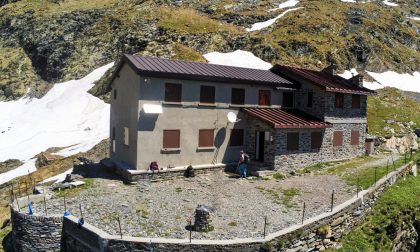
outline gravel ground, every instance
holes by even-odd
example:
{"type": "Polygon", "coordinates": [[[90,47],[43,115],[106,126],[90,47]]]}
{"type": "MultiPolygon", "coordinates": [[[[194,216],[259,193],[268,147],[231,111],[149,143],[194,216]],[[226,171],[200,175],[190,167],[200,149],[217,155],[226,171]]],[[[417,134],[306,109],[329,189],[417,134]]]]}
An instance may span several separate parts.
{"type": "MultiPolygon", "coordinates": [[[[332,189],[335,189],[335,204],[341,203],[353,196],[355,189],[346,185],[339,177],[332,175],[323,175],[294,177],[283,180],[241,179],[235,178],[224,172],[217,172],[192,178],[184,178],[155,182],[143,182],[136,185],[125,185],[120,181],[107,178],[95,178],[94,186],[83,191],[72,197],[67,199],[68,208],[73,215],[80,216],[79,204],[82,204],[83,212],[85,221],[112,234],[119,234],[116,216],[120,216],[123,234],[128,236],[180,238],[188,238],[188,232],[186,228],[188,219],[194,217],[194,211],[198,204],[209,206],[212,210],[211,215],[214,231],[206,233],[193,232],[193,239],[226,239],[250,237],[261,237],[263,232],[264,216],[267,216],[268,225],[267,231],[271,233],[301,222],[303,202],[306,202],[306,219],[330,210],[332,189]]],[[[54,195],[47,203],[48,214],[63,214],[63,199],[54,195]]],[[[40,203],[34,206],[35,214],[44,214],[44,204],[40,203]]]]}

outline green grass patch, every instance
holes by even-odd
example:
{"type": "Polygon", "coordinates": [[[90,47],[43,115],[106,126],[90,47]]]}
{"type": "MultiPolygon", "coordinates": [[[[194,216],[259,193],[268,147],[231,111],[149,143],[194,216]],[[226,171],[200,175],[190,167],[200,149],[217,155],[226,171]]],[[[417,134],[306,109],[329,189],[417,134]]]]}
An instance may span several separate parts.
{"type": "Polygon", "coordinates": [[[183,191],[183,189],[179,187],[174,190],[178,193],[179,193],[183,191]]]}
{"type": "Polygon", "coordinates": [[[300,195],[300,190],[297,188],[291,188],[287,189],[275,188],[269,189],[271,188],[266,188],[259,186],[255,187],[263,194],[268,198],[272,200],[273,203],[277,204],[281,204],[285,206],[287,208],[291,208],[296,206],[296,204],[293,200],[295,196],[300,195]]]}
{"type": "Polygon", "coordinates": [[[6,247],[3,246],[4,239],[5,239],[7,235],[11,234],[12,228],[12,227],[10,224],[8,227],[7,225],[4,229],[0,230],[0,252],[9,251],[10,251],[10,248],[6,247]]]}
{"type": "Polygon", "coordinates": [[[339,175],[349,170],[349,169],[356,168],[359,166],[366,164],[377,159],[377,158],[369,156],[361,156],[363,157],[358,157],[348,160],[319,163],[315,165],[304,168],[298,171],[299,174],[311,173],[313,172],[318,174],[339,175]]]}
{"type": "Polygon", "coordinates": [[[74,188],[64,189],[55,192],[55,195],[59,197],[63,197],[65,196],[68,198],[74,197],[82,191],[93,187],[94,183],[94,179],[92,178],[84,178],[80,180],[86,183],[85,184],[81,186],[74,188]]]}
{"type": "Polygon", "coordinates": [[[237,33],[238,29],[232,25],[222,23],[203,15],[201,15],[192,9],[184,8],[173,8],[161,7],[157,15],[160,19],[158,23],[158,27],[178,32],[182,34],[197,34],[216,33],[225,31],[226,32],[237,33]]]}
{"type": "MultiPolygon", "coordinates": [[[[381,166],[365,168],[360,169],[356,169],[351,173],[347,174],[343,176],[344,180],[350,185],[357,186],[359,182],[360,189],[367,189],[377,181],[388,173],[394,171],[394,164],[390,161],[387,169],[387,164],[381,166]],[[376,169],[376,175],[374,174],[376,169]]],[[[410,161],[408,154],[405,160],[404,156],[402,156],[398,159],[394,161],[395,169],[397,169],[410,161]]],[[[412,160],[420,159],[420,152],[412,155],[412,160]]]]}
{"type": "Polygon", "coordinates": [[[273,178],[277,180],[282,180],[286,178],[286,176],[284,174],[280,173],[275,173],[274,175],[273,173],[273,178]]]}
{"type": "Polygon", "coordinates": [[[420,217],[420,177],[415,177],[409,176],[406,180],[401,179],[393,186],[386,191],[379,199],[374,206],[372,211],[367,217],[365,222],[342,238],[342,242],[343,248],[338,251],[350,252],[379,251],[391,251],[392,247],[392,235],[405,223],[411,223],[416,219],[420,217]]]}
{"type": "Polygon", "coordinates": [[[237,222],[235,221],[231,221],[233,222],[229,222],[228,225],[232,227],[236,227],[237,226],[237,222]]]}

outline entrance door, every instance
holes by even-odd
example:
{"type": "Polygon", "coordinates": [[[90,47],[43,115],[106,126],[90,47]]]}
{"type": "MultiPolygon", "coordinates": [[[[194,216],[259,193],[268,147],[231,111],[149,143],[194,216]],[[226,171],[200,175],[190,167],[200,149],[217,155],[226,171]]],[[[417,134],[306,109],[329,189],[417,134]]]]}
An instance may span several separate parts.
{"type": "Polygon", "coordinates": [[[256,161],[264,162],[264,148],[265,132],[263,131],[256,131],[256,142],[255,147],[256,161]]]}

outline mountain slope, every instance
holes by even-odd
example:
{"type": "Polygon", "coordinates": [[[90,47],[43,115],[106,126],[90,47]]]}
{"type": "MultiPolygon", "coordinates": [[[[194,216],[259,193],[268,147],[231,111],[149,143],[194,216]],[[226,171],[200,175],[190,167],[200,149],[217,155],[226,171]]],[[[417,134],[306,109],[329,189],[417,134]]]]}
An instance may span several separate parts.
{"type": "MultiPolygon", "coordinates": [[[[2,70],[6,77],[0,84],[0,100],[10,100],[22,96],[29,87],[39,96],[47,89],[49,83],[81,77],[98,66],[117,60],[122,53],[138,53],[163,57],[202,60],[198,55],[214,51],[226,52],[238,49],[250,51],[267,62],[320,68],[332,61],[337,62],[342,70],[356,67],[360,70],[381,71],[388,69],[403,72],[417,71],[420,64],[418,21],[406,18],[417,14],[419,2],[414,0],[398,0],[399,7],[389,7],[378,0],[367,3],[344,3],[338,0],[302,0],[295,6],[302,8],[288,13],[267,28],[253,32],[246,31],[252,24],[274,18],[288,9],[270,11],[285,0],[251,1],[213,0],[176,1],[164,0],[155,1],[147,0],[94,0],[90,1],[72,0],[60,1],[22,0],[3,5],[0,9],[0,55],[2,70]],[[22,59],[20,71],[12,64],[4,64],[5,59],[22,59]]],[[[98,95],[106,94],[106,90],[98,95]]]]}

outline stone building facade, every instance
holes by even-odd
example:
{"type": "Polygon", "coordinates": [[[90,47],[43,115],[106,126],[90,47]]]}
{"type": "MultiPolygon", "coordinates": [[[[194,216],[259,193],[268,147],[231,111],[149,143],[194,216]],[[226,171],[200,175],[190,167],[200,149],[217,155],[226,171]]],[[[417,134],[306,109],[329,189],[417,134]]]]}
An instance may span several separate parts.
{"type": "Polygon", "coordinates": [[[122,169],[143,170],[147,171],[152,162],[157,162],[160,169],[186,168],[187,166],[212,168],[237,163],[240,150],[245,150],[256,165],[269,166],[273,169],[286,172],[320,162],[351,158],[365,154],[364,145],[366,130],[366,97],[375,93],[363,87],[359,75],[348,80],[337,76],[332,66],[320,71],[316,71],[277,65],[269,70],[260,70],[154,58],[126,55],[117,68],[111,80],[112,91],[110,132],[111,142],[111,160],[122,169]],[[234,113],[238,120],[232,121],[226,115],[234,113]]]}

